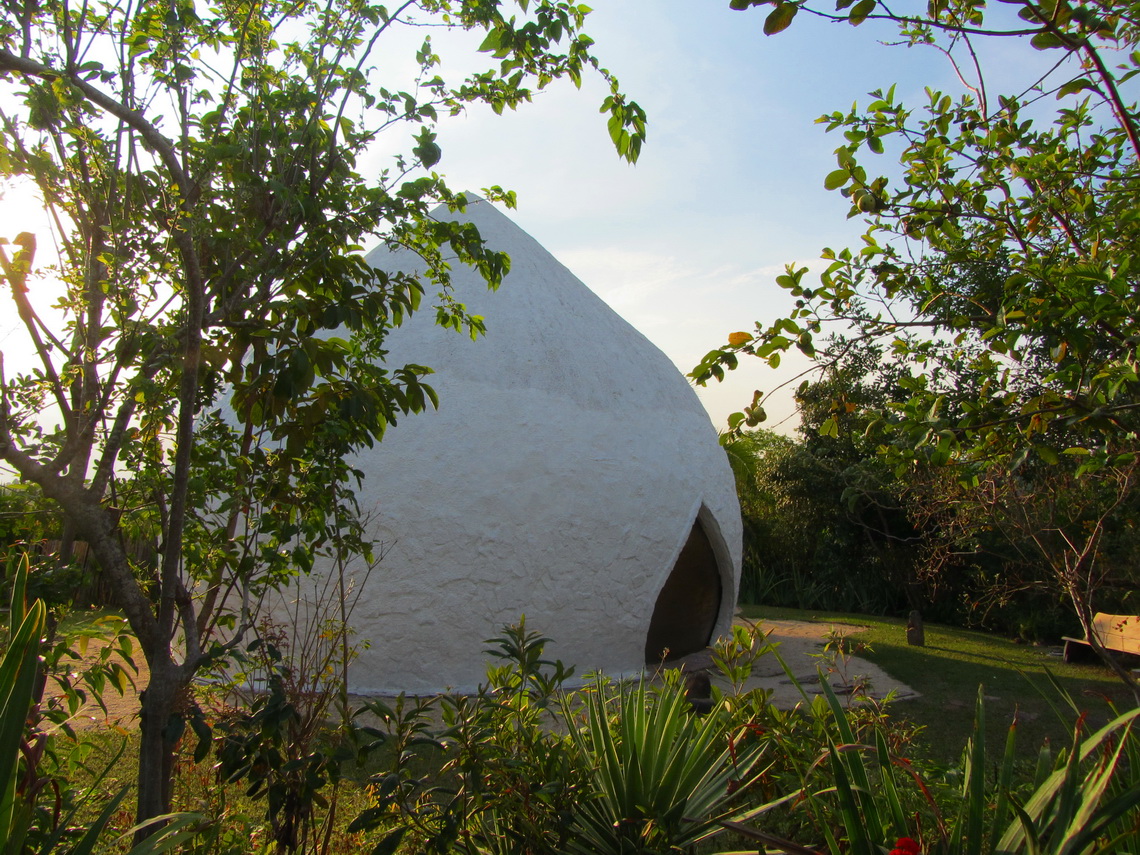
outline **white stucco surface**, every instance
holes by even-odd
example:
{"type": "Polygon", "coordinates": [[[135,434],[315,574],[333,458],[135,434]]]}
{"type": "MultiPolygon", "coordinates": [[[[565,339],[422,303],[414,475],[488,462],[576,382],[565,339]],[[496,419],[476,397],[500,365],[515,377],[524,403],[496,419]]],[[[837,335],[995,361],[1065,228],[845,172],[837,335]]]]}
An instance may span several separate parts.
{"type": "MultiPolygon", "coordinates": [[[[741,525],[733,478],[709,418],[688,383],[668,359],[522,230],[487,202],[476,202],[461,217],[475,222],[489,246],[510,253],[512,269],[499,291],[491,293],[475,272],[457,265],[453,275],[457,298],[486,319],[487,334],[478,340],[434,326],[434,311],[422,311],[390,337],[390,364],[427,364],[437,372],[429,380],[440,395],[440,410],[401,419],[376,447],[355,461],[366,477],[358,500],[389,549],[356,607],[350,623],[371,644],[353,664],[349,677],[354,691],[384,693],[474,688],[485,676],[484,641],[525,613],[529,626],[554,639],[546,654],[586,670],[627,673],[643,668],[646,636],[655,602],[700,511],[714,545],[721,539],[723,594],[717,631],[728,628],[739,578],[741,525]]],[[[379,268],[413,270],[419,258],[379,248],[369,258],[379,268]]]]}

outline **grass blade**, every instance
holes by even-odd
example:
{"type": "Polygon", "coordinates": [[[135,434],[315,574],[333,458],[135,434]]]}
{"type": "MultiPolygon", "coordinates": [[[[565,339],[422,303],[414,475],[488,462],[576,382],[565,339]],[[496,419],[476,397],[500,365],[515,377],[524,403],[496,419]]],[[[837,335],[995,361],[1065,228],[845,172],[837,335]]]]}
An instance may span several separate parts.
{"type": "Polygon", "coordinates": [[[1013,783],[1014,762],[1016,757],[1016,741],[1017,721],[1016,716],[1011,723],[1007,733],[1004,755],[997,784],[996,802],[991,820],[989,833],[986,838],[991,842],[998,839],[1001,829],[1007,824],[1010,813],[1009,799],[1008,795],[1013,783]]]}
{"type": "Polygon", "coordinates": [[[965,815],[960,824],[964,826],[964,844],[961,851],[966,855],[980,855],[982,848],[982,840],[987,801],[985,789],[985,731],[984,688],[979,685],[973,734],[966,751],[965,786],[963,808],[965,815]]]}

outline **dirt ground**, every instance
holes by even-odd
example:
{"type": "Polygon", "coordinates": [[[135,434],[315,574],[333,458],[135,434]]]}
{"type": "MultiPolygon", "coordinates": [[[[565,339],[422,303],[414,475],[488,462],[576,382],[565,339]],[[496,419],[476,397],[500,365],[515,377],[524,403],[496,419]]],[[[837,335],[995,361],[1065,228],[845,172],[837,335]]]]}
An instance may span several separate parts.
{"type": "MultiPolygon", "coordinates": [[[[149,670],[145,660],[136,646],[134,664],[138,669],[137,675],[128,667],[133,679],[134,688],[121,695],[114,687],[108,685],[103,692],[103,702],[106,708],[106,715],[94,701],[90,701],[77,712],[71,723],[76,729],[87,730],[116,727],[132,731],[138,728],[139,691],[144,689],[149,679],[149,670]]],[[[74,674],[97,662],[103,645],[96,641],[90,641],[82,661],[73,663],[71,670],[74,674]]],[[[50,696],[57,687],[53,682],[49,681],[46,690],[50,696]]]]}
{"type": "MultiPolygon", "coordinates": [[[[862,627],[793,620],[767,620],[762,622],[761,627],[795,678],[794,683],[775,656],[763,655],[755,662],[751,677],[743,684],[746,689],[762,688],[771,691],[771,701],[777,708],[790,709],[805,701],[804,692],[810,698],[821,693],[820,670],[838,695],[848,694],[856,690],[870,698],[881,699],[892,693],[897,700],[919,697],[917,692],[889,675],[875,664],[856,655],[845,655],[832,662],[823,656],[827,640],[833,629],[857,647],[859,634],[867,628],[862,627]]],[[[685,670],[708,669],[712,665],[711,654],[705,652],[692,655],[675,664],[685,670]]],[[[712,682],[725,692],[730,688],[727,682],[712,669],[712,682]]]]}
{"type": "MultiPolygon", "coordinates": [[[[800,685],[809,697],[820,693],[819,668],[824,665],[825,676],[839,694],[849,693],[855,684],[868,684],[870,697],[881,698],[893,691],[897,699],[917,698],[917,692],[896,680],[872,663],[857,656],[843,657],[840,667],[828,670],[824,661],[819,658],[832,627],[825,623],[785,620],[764,621],[762,626],[800,685]]],[[[77,715],[73,725],[84,730],[116,726],[130,730],[136,729],[139,705],[137,689],[144,688],[149,674],[140,656],[139,673],[135,680],[136,690],[121,696],[109,687],[104,696],[107,714],[90,702],[77,715]]],[[[790,709],[805,699],[774,656],[765,655],[756,662],[746,688],[763,688],[772,691],[772,703],[783,709],[790,709]]],[[[688,671],[708,668],[711,664],[710,652],[702,652],[670,664],[688,671]]],[[[835,627],[857,644],[859,627],[835,627]]],[[[728,690],[728,683],[714,674],[713,682],[728,690]]],[[[87,660],[94,660],[98,651],[93,647],[87,650],[87,660]]]]}

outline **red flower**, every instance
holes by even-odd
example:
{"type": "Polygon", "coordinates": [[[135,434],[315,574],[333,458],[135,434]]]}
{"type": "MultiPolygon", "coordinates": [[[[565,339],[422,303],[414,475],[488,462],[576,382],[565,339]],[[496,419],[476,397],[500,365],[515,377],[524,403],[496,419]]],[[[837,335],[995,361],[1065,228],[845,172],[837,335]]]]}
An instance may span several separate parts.
{"type": "Polygon", "coordinates": [[[920,846],[916,841],[908,837],[902,837],[897,840],[894,848],[890,851],[889,855],[920,855],[920,846]]]}

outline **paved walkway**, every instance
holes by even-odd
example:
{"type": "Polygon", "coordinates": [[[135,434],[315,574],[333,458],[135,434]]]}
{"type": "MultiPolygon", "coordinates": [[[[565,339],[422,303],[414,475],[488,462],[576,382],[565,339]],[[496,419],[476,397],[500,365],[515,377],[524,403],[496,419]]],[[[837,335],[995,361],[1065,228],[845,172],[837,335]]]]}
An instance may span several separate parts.
{"type": "MultiPolygon", "coordinates": [[[[871,698],[882,699],[893,691],[895,699],[916,698],[919,693],[892,677],[875,664],[856,655],[845,655],[830,663],[822,655],[829,635],[833,629],[851,641],[852,648],[857,648],[859,634],[865,627],[829,624],[822,622],[787,620],[764,620],[760,626],[802,688],[797,688],[775,656],[764,653],[754,664],[752,674],[743,687],[747,689],[763,688],[771,691],[771,702],[780,709],[790,709],[804,701],[804,691],[810,697],[821,694],[818,669],[823,668],[825,676],[837,694],[844,695],[858,689],[871,698]]],[[[670,664],[688,671],[709,669],[713,683],[726,692],[731,690],[729,683],[712,668],[712,653],[706,650],[670,664]]]]}

